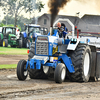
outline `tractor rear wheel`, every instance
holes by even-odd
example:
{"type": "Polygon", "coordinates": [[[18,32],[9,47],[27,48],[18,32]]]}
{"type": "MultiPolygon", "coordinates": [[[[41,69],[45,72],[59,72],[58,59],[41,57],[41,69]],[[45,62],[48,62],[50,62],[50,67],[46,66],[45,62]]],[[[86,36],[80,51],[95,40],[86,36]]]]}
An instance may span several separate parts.
{"type": "Polygon", "coordinates": [[[27,78],[28,72],[26,69],[26,61],[24,60],[20,60],[17,65],[17,76],[19,80],[25,80],[27,78]]]}
{"type": "Polygon", "coordinates": [[[3,48],[4,47],[8,47],[8,40],[6,39],[4,39],[2,43],[3,48]]]}
{"type": "Polygon", "coordinates": [[[22,48],[22,40],[20,39],[18,40],[19,44],[19,48],[22,48]]]}
{"type": "Polygon", "coordinates": [[[80,44],[79,44],[75,51],[71,52],[70,51],[69,57],[70,55],[75,71],[75,73],[69,73],[69,77],[71,81],[86,82],[88,82],[90,77],[91,67],[90,68],[91,64],[91,50],[89,46],[88,45],[80,44]]]}
{"type": "Polygon", "coordinates": [[[54,78],[56,83],[61,83],[65,80],[66,74],[66,67],[63,63],[59,63],[56,67],[54,74],[54,78]]]}
{"type": "Polygon", "coordinates": [[[29,77],[32,79],[47,79],[48,77],[43,71],[43,67],[40,68],[42,69],[31,69],[29,68],[28,72],[29,70],[29,77]]]}
{"type": "Polygon", "coordinates": [[[41,66],[43,67],[43,71],[47,76],[49,74],[50,68],[49,66],[41,66]]]}

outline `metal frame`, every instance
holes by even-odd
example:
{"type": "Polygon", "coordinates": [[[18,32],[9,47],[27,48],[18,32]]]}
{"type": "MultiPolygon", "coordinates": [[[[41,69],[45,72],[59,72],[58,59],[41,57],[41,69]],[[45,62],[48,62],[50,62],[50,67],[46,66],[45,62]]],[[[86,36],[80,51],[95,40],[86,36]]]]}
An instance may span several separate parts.
{"type": "Polygon", "coordinates": [[[60,18],[56,21],[55,22],[53,25],[53,27],[58,23],[56,22],[63,21],[67,21],[72,27],[72,38],[74,38],[74,34],[75,28],[74,24],[68,19],[64,19],[60,18]]]}
{"type": "Polygon", "coordinates": [[[31,60],[30,58],[30,62],[28,59],[26,66],[26,69],[28,69],[28,65],[30,65],[30,69],[41,69],[41,65],[46,66],[47,66],[51,67],[56,68],[57,64],[62,62],[59,60],[62,59],[65,65],[68,69],[70,73],[74,73],[75,71],[70,57],[69,57],[65,54],[61,54],[61,56],[58,56],[58,60],[53,62],[46,62],[50,60],[50,57],[46,56],[34,56],[31,60]],[[37,64],[36,65],[36,66],[33,65],[37,64]]]}

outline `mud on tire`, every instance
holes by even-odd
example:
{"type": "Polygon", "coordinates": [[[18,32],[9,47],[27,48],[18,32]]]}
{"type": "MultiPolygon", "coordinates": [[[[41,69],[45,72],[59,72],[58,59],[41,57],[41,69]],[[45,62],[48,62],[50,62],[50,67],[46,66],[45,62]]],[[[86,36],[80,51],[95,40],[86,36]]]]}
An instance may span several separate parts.
{"type": "Polygon", "coordinates": [[[91,64],[90,66],[91,62],[91,50],[89,46],[87,45],[85,45],[79,44],[75,51],[73,51],[69,52],[69,58],[70,56],[75,70],[75,73],[69,73],[69,79],[72,81],[84,82],[88,82],[89,81],[91,68],[90,69],[91,64]]]}

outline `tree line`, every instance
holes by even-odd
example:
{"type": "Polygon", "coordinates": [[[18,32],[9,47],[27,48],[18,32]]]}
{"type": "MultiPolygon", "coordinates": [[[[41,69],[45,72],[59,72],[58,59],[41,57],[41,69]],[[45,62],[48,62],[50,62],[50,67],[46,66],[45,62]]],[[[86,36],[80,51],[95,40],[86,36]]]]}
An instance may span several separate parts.
{"type": "Polygon", "coordinates": [[[0,6],[1,6],[3,11],[5,15],[5,16],[0,26],[4,25],[3,24],[7,25],[8,24],[13,24],[14,26],[18,25],[17,26],[21,27],[22,30],[24,30],[23,25],[24,27],[24,23],[31,23],[32,20],[27,18],[22,15],[21,14],[23,10],[26,14],[29,13],[31,15],[32,14],[37,10],[39,12],[41,12],[41,9],[44,8],[44,3],[43,5],[42,1],[38,0],[0,0],[0,6]]]}

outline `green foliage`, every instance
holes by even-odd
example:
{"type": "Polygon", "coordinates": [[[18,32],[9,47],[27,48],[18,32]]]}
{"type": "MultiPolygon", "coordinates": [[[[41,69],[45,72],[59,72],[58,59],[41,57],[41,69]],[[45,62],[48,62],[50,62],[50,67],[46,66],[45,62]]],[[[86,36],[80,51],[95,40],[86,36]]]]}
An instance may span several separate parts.
{"type": "Polygon", "coordinates": [[[19,25],[17,26],[20,30],[21,32],[21,27],[19,25]]]}
{"type": "Polygon", "coordinates": [[[0,23],[0,27],[3,27],[5,25],[2,23],[0,23]]]}
{"type": "Polygon", "coordinates": [[[14,27],[14,25],[13,24],[9,24],[6,26],[8,26],[11,27],[9,26],[14,27]]]}
{"type": "Polygon", "coordinates": [[[14,17],[15,19],[13,21],[14,26],[18,25],[17,24],[19,13],[20,15],[23,10],[27,13],[28,12],[32,13],[30,14],[34,13],[35,10],[39,10],[39,13],[43,7],[44,9],[44,4],[41,3],[43,2],[38,0],[38,2],[35,1],[37,0],[3,0],[1,1],[2,7],[2,8],[5,14],[8,15],[8,14],[14,17]]]}
{"type": "Polygon", "coordinates": [[[41,11],[41,9],[45,7],[43,6],[46,5],[41,3],[43,2],[39,1],[38,10],[40,13],[41,11]]]}
{"type": "MultiPolygon", "coordinates": [[[[26,24],[30,23],[30,19],[24,18],[23,16],[18,16],[17,25],[17,27],[21,30],[19,31],[24,31],[25,27],[24,28],[24,23],[28,23],[26,24]]],[[[14,17],[10,16],[5,16],[2,22],[2,23],[6,24],[6,20],[7,20],[7,24],[9,24],[6,26],[10,25],[14,26],[13,22],[14,24],[14,17]],[[8,18],[6,18],[6,17],[7,17],[8,18]]],[[[4,25],[3,24],[3,26],[4,26],[4,25]]]]}

